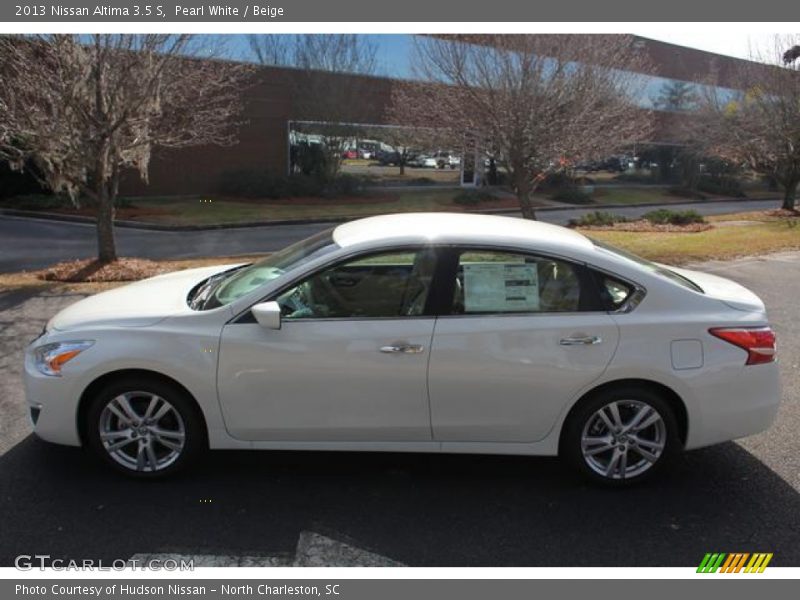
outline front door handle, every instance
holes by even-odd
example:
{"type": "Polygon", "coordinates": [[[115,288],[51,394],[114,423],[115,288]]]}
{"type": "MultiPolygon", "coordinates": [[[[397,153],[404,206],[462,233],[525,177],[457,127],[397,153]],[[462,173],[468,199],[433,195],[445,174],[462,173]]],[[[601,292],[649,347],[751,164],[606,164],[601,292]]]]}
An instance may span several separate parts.
{"type": "Polygon", "coordinates": [[[386,353],[418,354],[424,351],[423,345],[413,344],[401,344],[382,346],[379,352],[386,353]]]}
{"type": "Polygon", "coordinates": [[[572,337],[564,338],[560,340],[560,345],[567,346],[595,345],[602,343],[602,338],[598,336],[585,336],[581,337],[572,337]]]}

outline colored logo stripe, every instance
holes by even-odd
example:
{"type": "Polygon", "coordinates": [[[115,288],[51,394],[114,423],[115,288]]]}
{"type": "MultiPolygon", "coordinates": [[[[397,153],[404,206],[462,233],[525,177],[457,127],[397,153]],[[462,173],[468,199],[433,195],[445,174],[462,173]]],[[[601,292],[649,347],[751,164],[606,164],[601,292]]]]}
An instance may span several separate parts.
{"type": "Polygon", "coordinates": [[[744,571],[746,573],[763,573],[773,556],[773,553],[758,553],[754,554],[744,571]]]}
{"type": "Polygon", "coordinates": [[[773,553],[706,553],[697,570],[698,573],[714,573],[718,571],[721,573],[763,573],[773,556],[773,553]]]}
{"type": "Polygon", "coordinates": [[[727,555],[724,553],[707,553],[702,560],[700,565],[697,570],[698,573],[715,573],[727,555]]]}

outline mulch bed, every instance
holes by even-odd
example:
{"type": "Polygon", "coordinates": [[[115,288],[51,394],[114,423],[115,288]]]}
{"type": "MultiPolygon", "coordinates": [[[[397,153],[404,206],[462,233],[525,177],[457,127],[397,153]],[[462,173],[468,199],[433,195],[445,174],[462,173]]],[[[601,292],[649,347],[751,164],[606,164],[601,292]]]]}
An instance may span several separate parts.
{"type": "Polygon", "coordinates": [[[769,211],[764,211],[765,215],[770,217],[785,218],[796,218],[800,217],[800,210],[788,210],[783,208],[769,211]]]}
{"type": "Polygon", "coordinates": [[[154,276],[169,271],[167,267],[156,262],[144,259],[132,258],[122,258],[112,263],[101,263],[95,259],[67,261],[52,266],[36,273],[37,278],[46,281],[75,282],[115,282],[134,281],[154,276]]]}
{"type": "Polygon", "coordinates": [[[640,221],[623,222],[608,226],[580,226],[579,229],[593,231],[610,231],[633,232],[650,232],[673,233],[693,233],[705,231],[712,229],[714,225],[707,223],[696,223],[684,225],[660,224],[653,224],[646,220],[638,220],[640,221]]]}

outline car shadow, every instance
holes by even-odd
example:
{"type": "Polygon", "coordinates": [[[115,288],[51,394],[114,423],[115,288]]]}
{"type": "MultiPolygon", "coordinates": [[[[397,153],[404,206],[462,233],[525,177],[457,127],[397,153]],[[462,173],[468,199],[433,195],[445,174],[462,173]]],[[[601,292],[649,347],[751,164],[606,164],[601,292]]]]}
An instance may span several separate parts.
{"type": "Polygon", "coordinates": [[[580,481],[557,459],[520,457],[412,454],[218,451],[208,454],[201,467],[166,481],[135,481],[108,470],[79,449],[54,446],[29,436],[0,458],[0,566],[12,566],[17,554],[49,554],[52,558],[113,560],[139,553],[173,552],[194,554],[283,555],[293,553],[300,530],[316,531],[413,566],[690,566],[698,564],[706,552],[774,552],[773,565],[800,566],[800,495],[738,444],[730,443],[685,454],[656,480],[627,490],[599,488],[580,481]]]}

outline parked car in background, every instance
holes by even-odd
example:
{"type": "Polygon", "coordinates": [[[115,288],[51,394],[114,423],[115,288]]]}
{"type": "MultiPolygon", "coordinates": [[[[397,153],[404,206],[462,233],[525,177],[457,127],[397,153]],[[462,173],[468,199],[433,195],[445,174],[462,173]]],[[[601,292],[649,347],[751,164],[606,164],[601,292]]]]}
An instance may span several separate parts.
{"type": "Polygon", "coordinates": [[[440,151],[435,154],[434,157],[436,161],[436,167],[440,169],[448,168],[453,169],[460,167],[461,161],[461,157],[449,151],[440,151]]]}
{"type": "Polygon", "coordinates": [[[423,154],[418,154],[409,160],[408,165],[419,168],[437,168],[438,164],[437,158],[431,155],[423,154]]]}
{"type": "Polygon", "coordinates": [[[389,151],[381,150],[376,153],[374,158],[383,166],[397,165],[400,159],[399,153],[395,151],[389,151]]]}
{"type": "Polygon", "coordinates": [[[162,275],[85,298],[57,314],[25,351],[24,378],[30,418],[37,436],[55,443],[87,447],[110,466],[139,478],[169,475],[200,457],[205,449],[345,450],[560,455],[590,480],[619,486],[649,478],[679,452],[757,433],[769,427],[777,414],[780,390],[775,341],[763,303],[754,293],[729,280],[700,272],[655,264],[594,241],[572,230],[524,219],[460,214],[430,213],[379,216],[339,225],[251,264],[222,265],[162,275]]]}

